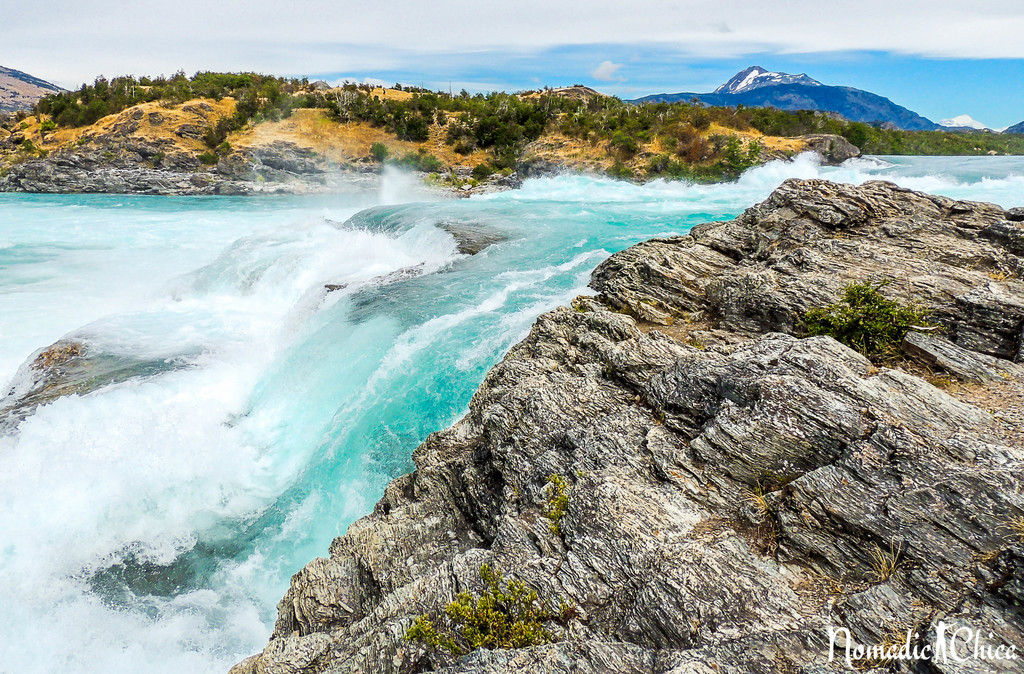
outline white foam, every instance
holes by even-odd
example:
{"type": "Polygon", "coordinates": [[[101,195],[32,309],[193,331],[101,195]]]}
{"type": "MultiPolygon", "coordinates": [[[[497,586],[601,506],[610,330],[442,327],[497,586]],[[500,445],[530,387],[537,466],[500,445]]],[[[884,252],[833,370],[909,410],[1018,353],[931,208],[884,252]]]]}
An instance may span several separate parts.
{"type": "MultiPolygon", "coordinates": [[[[680,233],[697,221],[731,216],[766,197],[783,179],[823,177],[857,183],[881,178],[962,198],[980,198],[1012,206],[1024,192],[1024,163],[948,159],[914,163],[898,158],[852,160],[839,167],[823,167],[809,154],[790,162],[774,162],[749,171],[733,184],[704,185],[659,181],[643,186],[590,177],[561,177],[527,181],[521,190],[407,211],[412,225],[394,236],[332,225],[355,210],[344,206],[303,206],[304,202],[218,201],[199,209],[124,207],[70,204],[36,211],[18,210],[5,242],[29,243],[41,258],[0,273],[0,377],[9,377],[30,352],[74,331],[105,352],[152,358],[184,355],[194,367],[57,400],[24,421],[17,436],[0,437],[0,602],[7,618],[0,634],[0,672],[223,672],[234,662],[263,646],[288,577],[307,556],[302,549],[289,561],[280,554],[299,538],[320,555],[337,529],[372,506],[375,488],[357,466],[322,493],[307,486],[318,454],[330,453],[332,433],[348,432],[355,409],[372,419],[377,405],[415,395],[387,387],[417,379],[442,359],[451,377],[480,371],[528,330],[537,315],[585,291],[590,270],[611,251],[650,236],[680,233]],[[210,545],[233,545],[240,532],[263,517],[278,518],[263,537],[235,556],[224,553],[208,581],[162,596],[145,593],[105,601],[90,584],[93,574],[128,558],[164,565],[210,545]],[[424,273],[453,270],[433,297],[419,300],[414,320],[387,306],[357,325],[344,319],[353,291],[379,275],[422,263],[424,273]],[[512,239],[472,258],[455,255],[455,241],[430,223],[446,211],[508,230],[512,239]],[[350,288],[324,297],[323,283],[348,283],[350,288]]],[[[407,188],[397,173],[381,200],[403,198],[407,188]]]]}
{"type": "MultiPolygon", "coordinates": [[[[189,591],[169,597],[127,597],[120,609],[105,604],[86,584],[92,574],[130,557],[141,563],[168,565],[202,541],[209,543],[233,534],[224,524],[251,520],[295,481],[316,446],[301,448],[275,441],[274,432],[289,420],[275,417],[280,408],[251,409],[251,395],[266,370],[319,307],[302,299],[322,291],[323,280],[340,277],[356,283],[418,262],[434,270],[456,255],[452,238],[439,230],[419,228],[396,238],[377,233],[339,229],[313,216],[256,227],[232,242],[212,236],[189,257],[210,260],[198,270],[174,277],[182,266],[173,249],[182,242],[171,235],[151,249],[137,243],[145,234],[127,233],[132,242],[99,256],[124,256],[132,268],[131,291],[120,294],[121,269],[88,260],[81,269],[66,269],[68,279],[34,288],[60,303],[78,286],[107,300],[69,310],[54,320],[18,307],[19,297],[0,296],[0,302],[23,312],[27,338],[2,341],[8,365],[29,355],[18,345],[32,339],[55,340],[61,327],[79,321],[86,324],[74,331],[100,351],[153,359],[185,354],[196,366],[144,381],[134,380],[84,396],[67,396],[40,408],[21,424],[16,435],[0,436],[0,452],[6,469],[0,473],[0,601],[13,625],[0,633],[3,662],[19,672],[142,671],[152,672],[225,671],[240,655],[257,649],[266,638],[273,598],[282,591],[280,573],[269,580],[263,567],[258,582],[232,585],[231,574],[246,576],[245,565],[224,565],[218,589],[189,591]]],[[[294,529],[304,519],[301,510],[289,515],[294,529]]],[[[192,236],[187,227],[178,227],[177,235],[192,236]]]]}

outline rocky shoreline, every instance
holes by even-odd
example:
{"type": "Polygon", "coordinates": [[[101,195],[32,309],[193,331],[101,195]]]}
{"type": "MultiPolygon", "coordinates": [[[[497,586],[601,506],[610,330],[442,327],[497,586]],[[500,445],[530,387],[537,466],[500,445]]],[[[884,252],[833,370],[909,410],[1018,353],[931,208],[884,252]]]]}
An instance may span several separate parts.
{"type": "MultiPolygon", "coordinates": [[[[1024,365],[1024,211],[918,193],[877,181],[858,187],[792,179],[734,221],[701,225],[685,236],[649,241],[612,256],[592,274],[596,293],[540,317],[529,335],[489,372],[461,422],[428,438],[414,453],[416,471],[392,482],[375,508],[292,579],[267,648],[233,668],[233,674],[292,672],[592,672],[697,674],[850,671],[840,657],[829,662],[829,628],[846,628],[858,644],[894,643],[908,631],[930,644],[943,624],[978,630],[991,645],[1021,644],[1024,627],[1024,365]],[[548,625],[552,643],[507,650],[480,649],[460,658],[404,638],[417,615],[440,616],[459,591],[480,591],[480,566],[486,563],[536,590],[541,600],[570,607],[548,625]],[[911,333],[904,343],[905,360],[876,364],[829,337],[799,338],[804,311],[836,301],[848,282],[882,280],[887,297],[923,305],[942,330],[911,333]],[[553,527],[550,508],[560,479],[566,496],[553,527]]],[[[861,661],[858,668],[935,673],[1019,671],[1019,661],[861,661]]]]}
{"type": "Polygon", "coordinates": [[[58,150],[43,158],[33,159],[12,166],[0,175],[0,192],[142,194],[172,196],[284,194],[300,194],[333,191],[343,188],[370,187],[379,180],[378,171],[372,167],[357,168],[333,166],[311,152],[291,144],[283,143],[257,151],[235,153],[212,166],[205,165],[197,158],[185,152],[166,153],[159,145],[136,141],[117,144],[103,144],[97,149],[58,150]]]}
{"type": "MultiPolygon", "coordinates": [[[[254,152],[236,153],[210,167],[203,166],[198,159],[181,153],[153,160],[159,151],[149,147],[135,147],[112,156],[109,150],[84,152],[59,151],[50,156],[16,164],[0,175],[0,192],[16,192],[57,194],[82,193],[133,194],[172,196],[246,196],[272,194],[304,194],[327,193],[353,189],[370,189],[379,185],[381,172],[378,166],[337,166],[296,145],[283,143],[254,152]]],[[[515,188],[520,183],[514,174],[470,187],[436,187],[436,191],[460,197],[515,188]]],[[[420,178],[425,179],[428,174],[420,173],[420,178]]]]}
{"type": "MultiPolygon", "coordinates": [[[[326,193],[349,189],[372,188],[379,183],[383,165],[366,155],[337,162],[294,141],[278,140],[257,146],[236,148],[219,154],[200,144],[216,113],[210,105],[202,102],[180,108],[189,123],[172,122],[168,112],[137,107],[122,113],[109,126],[87,132],[74,142],[59,143],[52,134],[0,129],[0,165],[0,192],[137,194],[175,196],[290,194],[326,193]],[[163,136],[146,135],[141,131],[159,129],[163,136]]],[[[604,173],[599,162],[585,161],[566,155],[567,149],[538,142],[526,146],[516,171],[510,175],[494,174],[486,180],[473,180],[471,166],[453,166],[446,170],[446,180],[435,180],[430,187],[443,194],[459,197],[518,188],[522,179],[565,173],[604,173]]],[[[798,138],[805,150],[817,153],[824,164],[839,164],[861,152],[840,136],[816,135],[798,138]]],[[[787,154],[765,151],[761,161],[791,158],[787,154]]],[[[17,129],[11,118],[6,125],[17,129]]],[[[418,173],[422,180],[429,174],[418,173]]]]}
{"type": "MultiPolygon", "coordinates": [[[[171,112],[149,111],[137,107],[120,114],[111,125],[83,134],[77,142],[60,144],[53,136],[0,128],[0,161],[0,184],[0,191],[49,194],[82,193],[134,194],[173,196],[245,196],[267,194],[310,194],[374,188],[380,184],[382,165],[366,157],[340,163],[297,143],[281,140],[232,150],[222,156],[214,152],[201,153],[203,134],[216,114],[209,104],[201,102],[181,108],[190,123],[171,122],[171,112]],[[142,129],[160,129],[166,133],[157,137],[142,133],[142,129]]],[[[515,176],[497,176],[480,184],[450,189],[437,185],[436,191],[457,196],[515,188],[520,183],[515,176]]],[[[455,172],[464,182],[470,177],[471,168],[455,172]]],[[[17,129],[15,115],[5,118],[6,125],[17,129]]]]}

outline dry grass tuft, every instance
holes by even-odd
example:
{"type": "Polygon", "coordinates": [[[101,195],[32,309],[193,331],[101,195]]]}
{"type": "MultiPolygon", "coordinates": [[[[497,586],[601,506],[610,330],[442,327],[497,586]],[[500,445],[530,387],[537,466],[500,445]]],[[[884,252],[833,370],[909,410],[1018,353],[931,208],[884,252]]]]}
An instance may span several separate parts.
{"type": "Polygon", "coordinates": [[[873,549],[869,551],[871,559],[872,573],[872,580],[876,583],[881,583],[889,580],[895,571],[901,566],[902,544],[897,545],[890,541],[890,545],[888,550],[884,550],[876,544],[873,549]]]}
{"type": "Polygon", "coordinates": [[[1017,542],[1024,542],[1024,516],[1020,516],[1007,521],[1004,525],[1004,529],[1008,531],[1010,537],[1017,542]]]}
{"type": "Polygon", "coordinates": [[[767,516],[771,511],[771,505],[767,498],[766,492],[762,486],[759,484],[752,489],[745,489],[744,499],[748,502],[761,517],[767,516]]]}

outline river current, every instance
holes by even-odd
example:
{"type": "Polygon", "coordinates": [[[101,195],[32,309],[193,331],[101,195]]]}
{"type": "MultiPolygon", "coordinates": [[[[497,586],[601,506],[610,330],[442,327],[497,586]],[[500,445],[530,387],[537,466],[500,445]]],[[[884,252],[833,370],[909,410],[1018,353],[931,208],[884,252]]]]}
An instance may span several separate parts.
{"type": "Polygon", "coordinates": [[[0,672],[220,672],[264,646],[289,578],[372,506],[389,480],[411,469],[411,451],[429,434],[458,420],[488,369],[527,332],[538,315],[585,293],[590,271],[608,255],[645,239],[684,233],[698,223],[735,217],[789,177],[822,177],[849,183],[886,178],[907,187],[1010,207],[1024,205],[1024,158],[869,157],[829,168],[805,156],[752,169],[736,183],[709,186],[656,182],[642,186],[589,177],[530,179],[519,190],[458,200],[430,198],[402,174],[386,174],[377,190],[305,197],[217,198],[0,194],[0,397],[24,384],[26,366],[40,349],[66,337],[106,357],[151,364],[123,381],[49,402],[0,432],[0,672]],[[484,236],[490,245],[474,255],[464,254],[452,232],[484,236]]]}

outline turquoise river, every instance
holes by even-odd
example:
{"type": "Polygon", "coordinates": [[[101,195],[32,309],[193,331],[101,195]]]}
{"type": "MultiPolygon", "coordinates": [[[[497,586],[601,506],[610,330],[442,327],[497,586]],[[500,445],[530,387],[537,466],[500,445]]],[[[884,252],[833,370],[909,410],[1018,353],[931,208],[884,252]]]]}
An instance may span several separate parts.
{"type": "Polygon", "coordinates": [[[657,182],[643,186],[586,177],[537,178],[518,190],[455,201],[423,195],[407,176],[387,173],[374,191],[300,197],[184,198],[105,195],[0,195],[0,445],[0,673],[225,672],[234,662],[264,647],[289,577],[372,507],[388,480],[412,469],[411,452],[425,437],[457,420],[488,369],[527,332],[538,315],[587,292],[589,273],[608,255],[647,238],[684,233],[697,223],[735,217],[789,177],[821,177],[850,182],[884,178],[917,189],[1013,206],[1024,205],[1024,158],[866,158],[828,169],[807,156],[750,170],[737,183],[708,186],[657,182]],[[62,338],[80,339],[92,352],[140,364],[137,377],[42,405],[21,421],[3,420],[36,352],[62,338]],[[501,240],[476,255],[459,255],[450,228],[486,232],[501,240]]]}

